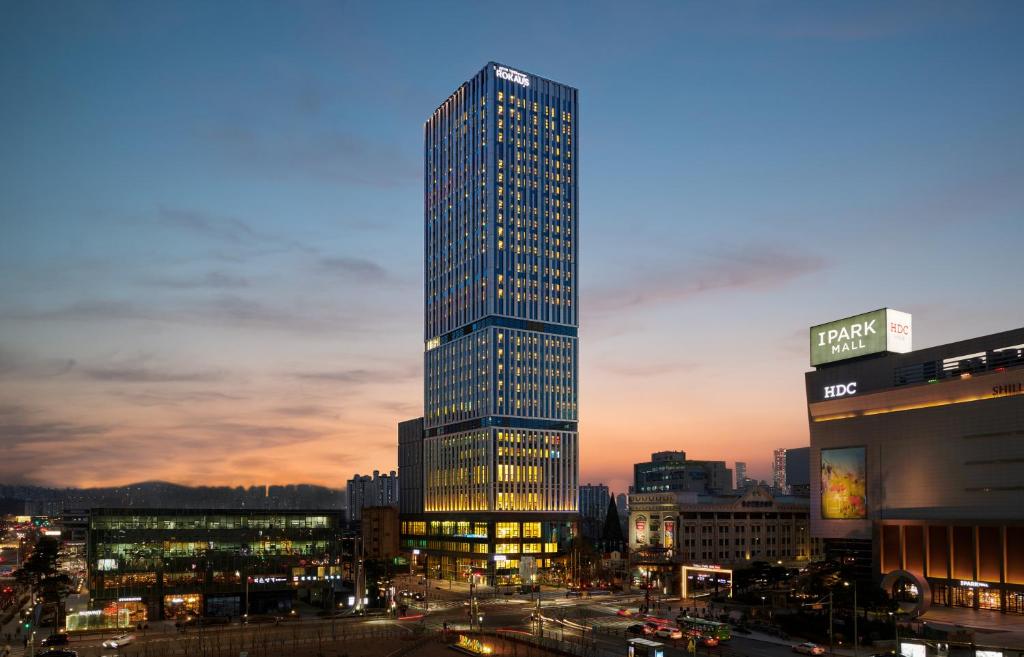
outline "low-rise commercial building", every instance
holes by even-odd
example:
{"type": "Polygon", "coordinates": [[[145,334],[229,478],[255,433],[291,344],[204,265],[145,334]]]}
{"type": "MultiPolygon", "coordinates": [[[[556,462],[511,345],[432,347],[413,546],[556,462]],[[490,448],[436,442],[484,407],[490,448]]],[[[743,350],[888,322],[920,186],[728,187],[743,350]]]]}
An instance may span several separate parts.
{"type": "Polygon", "coordinates": [[[810,536],[809,501],[805,498],[775,495],[766,487],[758,486],[736,494],[711,496],[688,493],[630,494],[629,548],[631,564],[636,568],[659,571],[668,575],[662,582],[678,593],[677,566],[695,564],[739,567],[755,561],[781,562],[793,567],[821,557],[820,542],[810,536]]]}
{"type": "Polygon", "coordinates": [[[298,594],[316,601],[343,580],[343,512],[337,511],[204,510],[143,509],[92,509],[89,514],[87,560],[91,613],[112,616],[121,627],[144,621],[202,615],[238,617],[242,613],[276,612],[290,609],[298,594]]]}

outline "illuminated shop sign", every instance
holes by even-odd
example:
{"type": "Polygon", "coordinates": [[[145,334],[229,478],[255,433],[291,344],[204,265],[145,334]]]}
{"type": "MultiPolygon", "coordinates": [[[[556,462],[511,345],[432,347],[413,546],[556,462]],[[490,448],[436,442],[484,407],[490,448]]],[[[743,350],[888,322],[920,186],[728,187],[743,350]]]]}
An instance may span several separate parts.
{"type": "Polygon", "coordinates": [[[912,350],[912,319],[910,314],[890,309],[881,309],[874,311],[812,327],[810,331],[810,355],[811,367],[865,355],[885,352],[906,353],[912,350]]]}
{"type": "Polygon", "coordinates": [[[857,382],[853,381],[845,384],[838,384],[830,386],[825,386],[823,390],[824,394],[824,399],[829,399],[842,397],[856,394],[857,386],[857,382]]]}
{"type": "Polygon", "coordinates": [[[118,598],[118,602],[141,602],[143,598],[136,596],[131,597],[122,597],[118,598]]]}
{"type": "Polygon", "coordinates": [[[287,577],[283,575],[257,575],[249,578],[251,583],[258,584],[283,583],[288,581],[287,577]]]}
{"type": "Polygon", "coordinates": [[[959,581],[960,586],[972,588],[988,588],[990,584],[978,581],[964,580],[959,581]]]}
{"type": "Polygon", "coordinates": [[[498,78],[507,80],[526,87],[530,86],[529,76],[526,74],[504,66],[495,66],[495,74],[498,78]]]}

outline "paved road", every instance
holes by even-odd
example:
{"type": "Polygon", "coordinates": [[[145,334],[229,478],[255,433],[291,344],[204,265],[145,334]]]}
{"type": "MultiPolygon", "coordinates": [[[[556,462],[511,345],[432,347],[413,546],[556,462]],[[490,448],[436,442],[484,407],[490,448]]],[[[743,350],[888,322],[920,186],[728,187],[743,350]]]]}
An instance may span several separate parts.
{"type": "MultiPolygon", "coordinates": [[[[166,627],[137,634],[137,641],[120,655],[116,650],[102,649],[101,643],[108,635],[75,638],[70,647],[79,652],[80,657],[120,657],[144,653],[147,644],[154,653],[192,655],[201,654],[201,646],[229,648],[236,654],[245,646],[255,643],[276,647],[278,654],[295,654],[303,648],[312,649],[318,642],[333,637],[364,641],[375,637],[398,636],[413,632],[416,625],[439,632],[445,624],[453,631],[469,629],[468,607],[463,605],[467,594],[450,594],[431,601],[431,610],[413,621],[382,617],[351,617],[335,619],[310,619],[273,625],[191,628],[182,634],[166,627]]],[[[597,657],[619,657],[625,654],[627,637],[624,629],[637,621],[617,616],[616,611],[636,600],[635,594],[588,599],[568,598],[550,593],[541,597],[541,611],[546,620],[540,623],[530,618],[537,602],[522,596],[496,596],[480,600],[480,610],[484,616],[483,629],[491,631],[503,630],[536,637],[556,638],[565,643],[592,647],[588,653],[597,657]]],[[[710,650],[700,647],[697,654],[713,657],[792,657],[789,646],[762,642],[743,637],[735,637],[721,646],[710,650]]],[[[683,642],[664,641],[667,647],[666,657],[689,657],[683,642]]],[[[13,654],[18,657],[24,654],[19,644],[13,654]]],[[[419,616],[413,608],[409,614],[419,616]]]]}

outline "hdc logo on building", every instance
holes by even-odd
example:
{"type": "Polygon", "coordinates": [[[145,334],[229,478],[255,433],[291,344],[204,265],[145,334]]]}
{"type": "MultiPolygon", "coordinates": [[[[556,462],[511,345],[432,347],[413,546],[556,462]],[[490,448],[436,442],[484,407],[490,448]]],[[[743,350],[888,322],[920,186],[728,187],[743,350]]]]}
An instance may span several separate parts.
{"type": "Polygon", "coordinates": [[[857,386],[857,382],[856,381],[843,384],[838,384],[824,387],[824,399],[832,399],[856,394],[857,386]]]}

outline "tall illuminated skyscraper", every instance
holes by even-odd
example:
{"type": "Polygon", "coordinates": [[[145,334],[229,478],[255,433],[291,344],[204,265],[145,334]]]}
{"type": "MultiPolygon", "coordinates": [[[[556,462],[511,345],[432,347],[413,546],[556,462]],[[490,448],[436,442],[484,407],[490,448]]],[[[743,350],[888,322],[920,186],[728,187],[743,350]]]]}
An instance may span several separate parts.
{"type": "Polygon", "coordinates": [[[514,580],[525,555],[543,570],[573,535],[578,504],[577,385],[578,276],[577,90],[564,85],[491,62],[444,101],[426,121],[424,130],[425,280],[424,428],[422,442],[423,514],[402,516],[404,545],[435,555],[443,575],[461,578],[483,569],[499,581],[514,580]]]}

